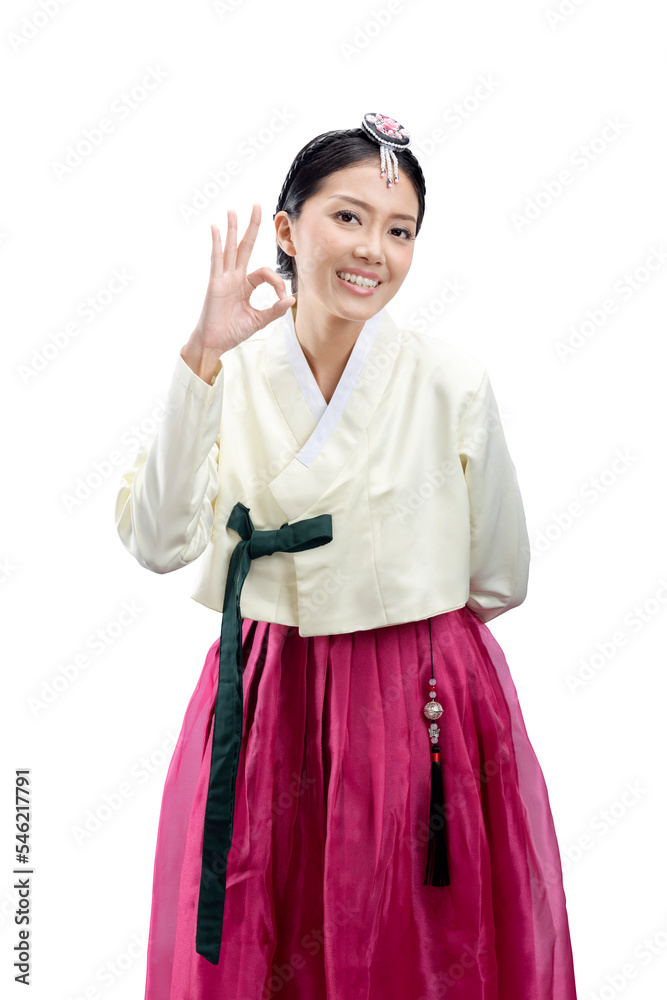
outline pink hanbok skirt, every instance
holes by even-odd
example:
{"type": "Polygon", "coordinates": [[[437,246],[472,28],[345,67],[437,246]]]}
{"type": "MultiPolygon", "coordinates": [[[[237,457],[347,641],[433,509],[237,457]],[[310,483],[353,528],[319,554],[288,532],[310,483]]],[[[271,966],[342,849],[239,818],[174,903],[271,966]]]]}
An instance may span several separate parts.
{"type": "Polygon", "coordinates": [[[145,1000],[576,1000],[576,987],[559,849],[543,774],[529,739],[507,662],[491,631],[466,607],[431,617],[435,690],[444,710],[439,723],[450,886],[425,885],[431,769],[428,723],[423,714],[431,673],[428,620],[329,636],[303,637],[295,627],[243,618],[244,716],[219,963],[214,966],[195,951],[195,938],[205,804],[208,785],[213,715],[217,684],[219,638],[212,644],[188,707],[166,779],[159,822],[153,880],[145,1000]]]}

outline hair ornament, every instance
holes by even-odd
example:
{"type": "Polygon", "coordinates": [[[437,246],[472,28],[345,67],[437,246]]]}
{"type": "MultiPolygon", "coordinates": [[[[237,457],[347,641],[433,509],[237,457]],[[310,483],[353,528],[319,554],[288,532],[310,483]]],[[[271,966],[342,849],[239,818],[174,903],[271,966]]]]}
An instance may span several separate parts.
{"type": "Polygon", "coordinates": [[[380,177],[387,176],[387,185],[391,186],[399,181],[398,164],[394,148],[407,148],[410,144],[410,133],[399,123],[394,119],[378,113],[367,113],[362,119],[361,124],[366,133],[380,145],[380,177]]]}

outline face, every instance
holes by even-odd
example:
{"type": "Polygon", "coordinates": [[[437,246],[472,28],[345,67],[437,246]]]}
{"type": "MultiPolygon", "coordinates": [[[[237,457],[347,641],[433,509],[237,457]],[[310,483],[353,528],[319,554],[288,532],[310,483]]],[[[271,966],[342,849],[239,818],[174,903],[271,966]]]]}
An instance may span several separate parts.
{"type": "Polygon", "coordinates": [[[317,303],[337,316],[353,319],[369,318],[385,306],[397,292],[408,273],[414,253],[418,199],[410,178],[399,169],[400,181],[390,188],[380,175],[379,150],[377,158],[341,169],[329,175],[318,193],[307,199],[297,220],[291,220],[285,211],[278,213],[275,218],[276,234],[280,245],[291,256],[296,255],[299,302],[317,303]],[[339,276],[346,273],[369,277],[379,282],[375,288],[348,282],[339,276]]]}

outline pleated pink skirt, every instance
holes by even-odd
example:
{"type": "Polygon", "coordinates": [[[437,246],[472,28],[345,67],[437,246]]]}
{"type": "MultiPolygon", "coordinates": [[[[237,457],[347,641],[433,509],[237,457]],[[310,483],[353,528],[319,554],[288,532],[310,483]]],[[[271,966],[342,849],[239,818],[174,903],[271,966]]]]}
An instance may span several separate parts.
{"type": "Polygon", "coordinates": [[[431,774],[429,726],[423,714],[431,674],[428,620],[330,636],[303,637],[295,627],[243,619],[244,717],[219,964],[213,965],[194,951],[205,803],[208,785],[213,713],[217,682],[219,637],[211,646],[187,710],[164,786],[154,868],[145,1000],[576,1000],[573,962],[559,850],[544,777],[528,736],[507,662],[491,631],[467,607],[431,617],[435,690],[444,710],[439,720],[450,886],[424,886],[431,774]]]}

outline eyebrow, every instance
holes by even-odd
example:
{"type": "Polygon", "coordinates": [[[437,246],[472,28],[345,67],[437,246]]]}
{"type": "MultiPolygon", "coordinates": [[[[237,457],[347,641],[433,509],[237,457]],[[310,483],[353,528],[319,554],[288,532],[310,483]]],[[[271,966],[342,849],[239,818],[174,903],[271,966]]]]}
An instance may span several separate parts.
{"type": "MultiPolygon", "coordinates": [[[[332,194],[328,200],[335,198],[346,200],[367,210],[372,211],[372,206],[360,200],[345,194],[332,194]]],[[[391,217],[396,218],[410,220],[416,224],[416,219],[411,215],[399,213],[393,213],[391,217]]]]}

